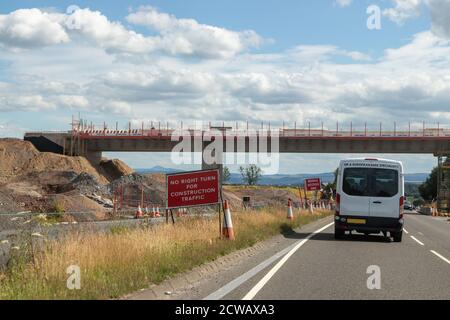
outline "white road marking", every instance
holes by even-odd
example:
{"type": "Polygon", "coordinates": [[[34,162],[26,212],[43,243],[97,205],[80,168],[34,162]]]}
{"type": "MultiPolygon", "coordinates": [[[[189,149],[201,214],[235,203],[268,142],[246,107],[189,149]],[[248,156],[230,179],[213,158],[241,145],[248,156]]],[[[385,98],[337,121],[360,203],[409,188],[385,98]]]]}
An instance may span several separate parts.
{"type": "Polygon", "coordinates": [[[296,251],[315,235],[323,231],[328,228],[334,224],[333,222],[314,232],[309,235],[304,239],[297,243],[295,247],[290,250],[273,268],[249,291],[242,300],[252,300],[265,285],[296,251]]]}
{"type": "Polygon", "coordinates": [[[418,232],[418,234],[423,236],[424,234],[422,232],[418,232]]]}
{"type": "Polygon", "coordinates": [[[413,236],[410,236],[412,239],[422,246],[424,246],[424,243],[423,243],[413,236]]]}
{"type": "Polygon", "coordinates": [[[403,232],[404,230],[405,234],[409,234],[409,233],[404,227],[403,232]]]}
{"type": "Polygon", "coordinates": [[[269,266],[274,262],[282,257],[290,251],[298,242],[296,242],[279,252],[243,274],[204,298],[203,300],[219,300],[250,279],[264,269],[269,266]]]}
{"type": "Polygon", "coordinates": [[[431,252],[441,259],[449,264],[450,264],[450,260],[446,259],[446,258],[435,251],[434,250],[430,250],[430,252],[431,252]]]}
{"type": "Polygon", "coordinates": [[[248,271],[217,290],[206,297],[202,300],[219,300],[221,299],[241,285],[269,266],[276,261],[281,258],[293,249],[298,243],[303,240],[299,240],[279,252],[271,257],[267,259],[248,271]]]}

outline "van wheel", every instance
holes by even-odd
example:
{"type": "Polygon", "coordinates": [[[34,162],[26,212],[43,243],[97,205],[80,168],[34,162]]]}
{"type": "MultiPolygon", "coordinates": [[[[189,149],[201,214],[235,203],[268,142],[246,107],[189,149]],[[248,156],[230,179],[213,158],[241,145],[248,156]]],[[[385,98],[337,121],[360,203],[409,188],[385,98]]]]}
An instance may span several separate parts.
{"type": "Polygon", "coordinates": [[[402,242],[402,232],[396,232],[398,233],[393,233],[393,241],[396,242],[402,242]]]}
{"type": "Polygon", "coordinates": [[[344,237],[345,233],[343,230],[338,229],[335,227],[334,235],[335,239],[342,239],[344,237]]]}

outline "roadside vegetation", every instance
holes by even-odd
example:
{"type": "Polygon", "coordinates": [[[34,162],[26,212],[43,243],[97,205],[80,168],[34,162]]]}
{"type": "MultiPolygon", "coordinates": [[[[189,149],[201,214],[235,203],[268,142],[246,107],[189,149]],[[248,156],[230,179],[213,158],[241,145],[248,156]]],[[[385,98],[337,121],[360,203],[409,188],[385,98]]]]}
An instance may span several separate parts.
{"type": "Polygon", "coordinates": [[[235,241],[221,240],[218,236],[219,230],[218,219],[188,218],[180,220],[174,225],[161,225],[136,229],[119,229],[107,234],[73,234],[57,241],[51,241],[40,235],[37,239],[40,245],[25,246],[17,249],[6,270],[0,273],[0,299],[101,299],[118,298],[124,295],[160,282],[167,278],[237,250],[249,247],[260,241],[330,215],[330,211],[318,211],[313,214],[295,211],[295,219],[291,222],[286,221],[286,207],[253,211],[233,212],[233,221],[236,237],[235,241]],[[73,265],[79,266],[81,271],[81,290],[67,290],[66,283],[69,276],[66,272],[67,268],[73,265]]]}
{"type": "Polygon", "coordinates": [[[434,167],[432,171],[427,179],[424,183],[419,186],[419,190],[420,194],[424,200],[429,201],[435,200],[437,196],[438,180],[438,171],[439,171],[438,167],[434,167]]]}

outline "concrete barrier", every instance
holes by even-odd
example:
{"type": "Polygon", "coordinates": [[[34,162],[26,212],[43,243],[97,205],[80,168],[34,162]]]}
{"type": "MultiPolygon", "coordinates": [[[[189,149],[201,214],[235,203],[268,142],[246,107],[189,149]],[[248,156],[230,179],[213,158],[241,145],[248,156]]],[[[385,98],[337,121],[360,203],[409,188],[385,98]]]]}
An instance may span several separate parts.
{"type": "Polygon", "coordinates": [[[430,207],[419,207],[421,208],[417,211],[421,214],[426,215],[430,215],[431,217],[432,213],[432,208],[430,207]]]}

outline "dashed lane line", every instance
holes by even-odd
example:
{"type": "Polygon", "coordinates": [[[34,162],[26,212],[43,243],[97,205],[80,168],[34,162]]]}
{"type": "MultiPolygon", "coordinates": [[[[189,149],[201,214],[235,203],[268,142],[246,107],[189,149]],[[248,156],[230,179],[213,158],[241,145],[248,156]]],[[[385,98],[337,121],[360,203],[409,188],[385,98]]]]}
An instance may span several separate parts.
{"type": "Polygon", "coordinates": [[[410,236],[412,239],[422,246],[426,245],[425,244],[413,236],[410,236]]]}
{"type": "Polygon", "coordinates": [[[449,260],[437,252],[433,250],[430,250],[431,254],[432,253],[441,259],[449,264],[450,264],[450,260],[449,260]]]}

